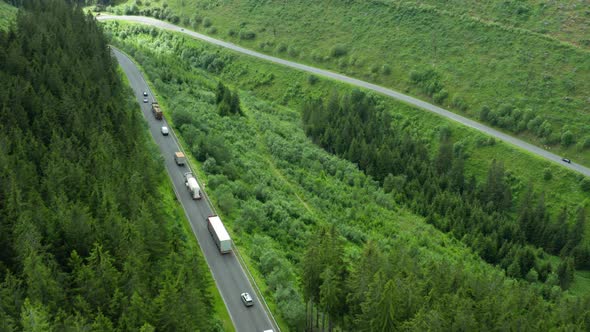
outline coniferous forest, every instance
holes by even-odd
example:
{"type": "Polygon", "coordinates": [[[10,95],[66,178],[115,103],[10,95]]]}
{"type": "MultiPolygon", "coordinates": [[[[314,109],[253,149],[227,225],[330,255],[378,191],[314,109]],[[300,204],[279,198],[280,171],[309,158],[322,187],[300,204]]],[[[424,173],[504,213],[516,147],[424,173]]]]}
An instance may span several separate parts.
{"type": "Polygon", "coordinates": [[[161,188],[165,178],[164,171],[143,127],[143,121],[136,105],[127,98],[132,93],[123,85],[101,30],[92,17],[60,0],[25,1],[14,26],[9,32],[0,31],[0,187],[0,331],[44,331],[87,330],[182,331],[211,330],[215,324],[212,318],[212,299],[208,290],[212,282],[203,259],[190,249],[180,224],[161,208],[161,188]]]}
{"type": "Polygon", "coordinates": [[[439,131],[439,147],[433,158],[426,145],[403,130],[402,124],[396,123],[389,113],[380,108],[373,98],[358,90],[354,90],[344,96],[333,94],[326,102],[310,101],[305,104],[302,115],[306,133],[318,144],[327,150],[355,163],[368,174],[381,182],[385,191],[393,193],[416,213],[425,217],[428,222],[462,240],[488,262],[503,267],[509,276],[545,282],[553,271],[558,273],[560,287],[567,289],[573,280],[574,267],[590,268],[590,255],[587,246],[581,242],[586,216],[582,206],[576,207],[575,220],[568,220],[567,207],[563,207],[557,218],[552,219],[546,209],[543,193],[536,192],[531,184],[521,200],[514,199],[508,177],[501,162],[491,161],[485,182],[477,183],[475,177],[466,177],[464,169],[464,161],[467,156],[459,145],[454,145],[449,131],[444,128],[439,131]],[[546,253],[562,256],[563,260],[556,272],[549,263],[540,259],[546,253]]]}

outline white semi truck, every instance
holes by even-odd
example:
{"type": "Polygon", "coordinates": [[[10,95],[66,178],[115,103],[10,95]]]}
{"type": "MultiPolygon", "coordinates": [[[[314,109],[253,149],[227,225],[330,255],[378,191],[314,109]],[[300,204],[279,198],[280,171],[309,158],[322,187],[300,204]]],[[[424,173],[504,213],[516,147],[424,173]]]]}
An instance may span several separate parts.
{"type": "Polygon", "coordinates": [[[208,219],[208,229],[211,235],[217,246],[222,254],[228,253],[232,251],[231,244],[231,240],[229,235],[227,231],[222,223],[220,218],[217,216],[209,216],[208,219]]]}
{"type": "Polygon", "coordinates": [[[198,200],[202,198],[200,188],[196,179],[192,173],[193,172],[188,172],[184,173],[185,183],[185,184],[193,199],[198,200]]]}

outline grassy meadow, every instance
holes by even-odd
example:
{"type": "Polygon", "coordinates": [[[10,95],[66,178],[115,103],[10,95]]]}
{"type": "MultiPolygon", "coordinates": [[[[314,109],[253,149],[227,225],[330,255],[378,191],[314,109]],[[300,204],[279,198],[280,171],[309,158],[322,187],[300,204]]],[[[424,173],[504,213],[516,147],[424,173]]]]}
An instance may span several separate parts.
{"type": "MultiPolygon", "coordinates": [[[[459,14],[459,2],[443,10],[435,6],[383,1],[322,2],[314,1],[284,2],[279,4],[254,1],[183,1],[146,2],[134,7],[129,2],[114,9],[117,13],[137,13],[166,19],[210,35],[270,54],[336,71],[414,95],[509,132],[535,144],[552,150],[582,164],[590,165],[590,105],[588,92],[590,88],[590,58],[588,50],[539,33],[498,23],[491,19],[459,14]]],[[[470,12],[485,11],[475,4],[470,12]]],[[[578,24],[582,31],[586,25],[578,24]]]]}

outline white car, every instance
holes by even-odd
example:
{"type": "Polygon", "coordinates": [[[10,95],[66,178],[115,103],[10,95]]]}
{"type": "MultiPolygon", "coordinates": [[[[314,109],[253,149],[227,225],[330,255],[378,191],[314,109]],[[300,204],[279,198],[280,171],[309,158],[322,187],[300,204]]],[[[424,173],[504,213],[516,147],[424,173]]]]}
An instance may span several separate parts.
{"type": "Polygon", "coordinates": [[[253,305],[253,300],[250,295],[250,294],[246,292],[241,294],[241,298],[244,305],[248,307],[253,305]]]}
{"type": "Polygon", "coordinates": [[[161,133],[165,136],[167,136],[169,134],[169,130],[168,127],[164,126],[162,127],[161,128],[161,133]]]}

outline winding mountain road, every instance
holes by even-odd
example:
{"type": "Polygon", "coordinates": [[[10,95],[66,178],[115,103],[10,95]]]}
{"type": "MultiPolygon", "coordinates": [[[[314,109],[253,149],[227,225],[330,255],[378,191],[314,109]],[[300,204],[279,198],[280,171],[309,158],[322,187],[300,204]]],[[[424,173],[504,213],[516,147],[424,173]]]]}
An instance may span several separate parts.
{"type": "Polygon", "coordinates": [[[134,16],[101,15],[96,18],[100,21],[109,20],[118,20],[127,21],[144,24],[186,34],[191,37],[241,53],[293,68],[353,85],[380,93],[421,109],[429,111],[485,133],[496,138],[548,160],[559,164],[569,169],[590,177],[590,169],[580,164],[563,162],[562,157],[529,143],[467,118],[452,112],[426,102],[390,89],[357,79],[329,71],[267,55],[248,49],[192,31],[183,28],[170,23],[155,19],[150,17],[134,16]]]}

